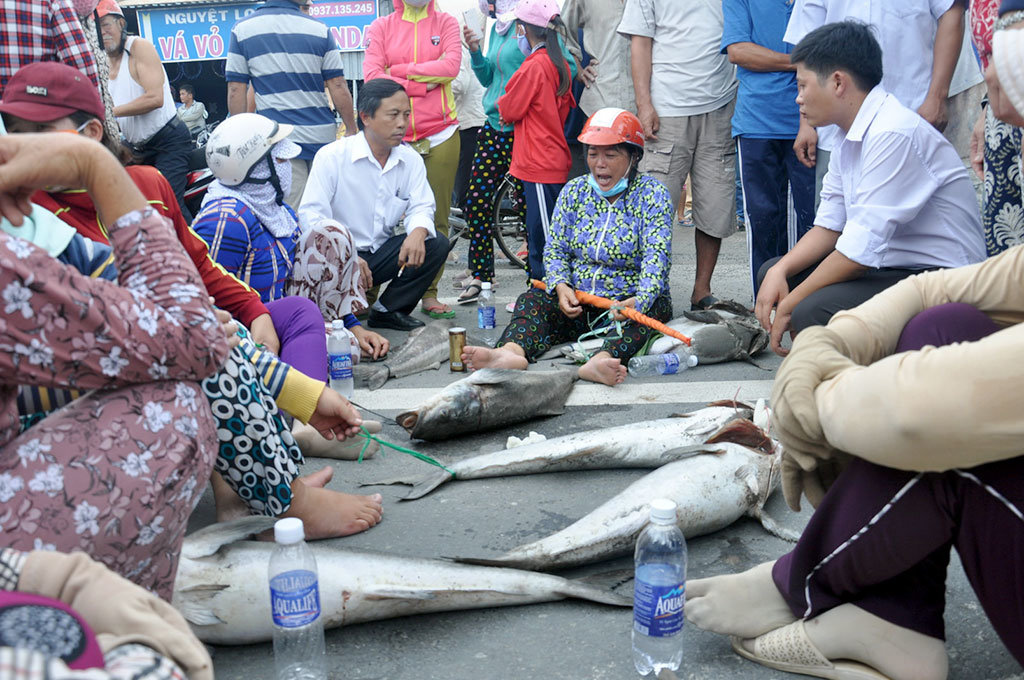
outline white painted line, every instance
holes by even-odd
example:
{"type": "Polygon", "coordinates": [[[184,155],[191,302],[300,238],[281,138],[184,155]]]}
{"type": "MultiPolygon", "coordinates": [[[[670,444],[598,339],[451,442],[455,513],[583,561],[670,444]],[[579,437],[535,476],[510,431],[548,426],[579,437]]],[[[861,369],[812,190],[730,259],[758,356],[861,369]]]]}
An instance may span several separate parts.
{"type": "MultiPolygon", "coordinates": [[[[736,398],[741,401],[752,402],[762,398],[769,399],[773,380],[723,381],[663,381],[629,384],[612,387],[587,383],[577,383],[566,402],[568,406],[634,405],[661,404],[704,403],[725,399],[736,398]]],[[[432,388],[386,388],[374,391],[357,388],[353,401],[368,409],[379,410],[412,410],[439,392],[443,386],[432,388]]]]}

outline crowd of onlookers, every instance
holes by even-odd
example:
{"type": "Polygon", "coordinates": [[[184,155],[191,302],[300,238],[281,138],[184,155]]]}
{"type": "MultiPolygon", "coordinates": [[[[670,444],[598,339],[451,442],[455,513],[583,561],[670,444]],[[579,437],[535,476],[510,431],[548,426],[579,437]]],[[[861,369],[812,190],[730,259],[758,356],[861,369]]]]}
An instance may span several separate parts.
{"type": "Polygon", "coordinates": [[[767,665],[832,673],[837,658],[897,677],[945,677],[941,590],[950,548],[955,546],[991,620],[1013,654],[1024,659],[1020,607],[1000,593],[1024,593],[1019,558],[1006,559],[1000,546],[1023,544],[1019,455],[1024,443],[1014,397],[1020,353],[1014,334],[1024,316],[1021,138],[1024,104],[1024,4],[1018,0],[870,0],[480,0],[480,24],[440,11],[433,0],[400,0],[370,26],[356,102],[327,26],[309,16],[307,0],[269,0],[232,28],[225,74],[229,118],[210,131],[204,154],[215,179],[194,216],[183,200],[188,163],[209,114],[188,82],[178,86],[179,107],[153,44],[128,32],[125,11],[113,0],[32,0],[0,7],[5,48],[0,59],[0,271],[3,429],[0,433],[0,605],[47,608],[52,633],[27,652],[7,626],[0,641],[0,668],[41,668],[58,678],[105,666],[111,677],[210,677],[210,658],[169,605],[185,522],[210,480],[220,520],[251,513],[303,518],[308,538],[351,535],[381,521],[381,498],[328,491],[332,468],[299,477],[303,455],[347,457],[356,434],[377,428],[328,385],[325,325],[341,319],[362,362],[383,358],[391,344],[377,329],[407,331],[456,313],[439,298],[453,206],[468,226],[468,269],[458,275],[458,304],[473,302],[494,279],[493,206],[500,187],[512,181],[524,226],[524,288],[495,347],[466,347],[467,366],[524,369],[551,347],[614,322],[616,330],[578,371],[581,378],[614,387],[654,334],[625,308],[665,322],[675,315],[668,275],[683,202],[691,195],[696,275],[683,306],[696,313],[717,307],[712,281],[723,238],[745,231],[754,312],[785,361],[775,384],[773,433],[784,443],[783,486],[791,506],[803,495],[820,507],[795,551],[746,575],[694,583],[687,611],[703,627],[737,636],[736,652],[767,665]],[[580,302],[577,290],[614,299],[610,313],[580,302]],[[863,644],[868,638],[899,640],[901,652],[863,644]]]}

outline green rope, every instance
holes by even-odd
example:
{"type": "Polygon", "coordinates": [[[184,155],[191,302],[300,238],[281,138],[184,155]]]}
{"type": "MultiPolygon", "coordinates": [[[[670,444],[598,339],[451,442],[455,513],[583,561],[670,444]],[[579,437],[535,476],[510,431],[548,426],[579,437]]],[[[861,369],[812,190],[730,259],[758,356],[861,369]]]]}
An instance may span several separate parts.
{"type": "Polygon", "coordinates": [[[614,326],[615,331],[615,335],[607,335],[608,339],[614,340],[623,338],[622,327],[622,322],[618,320],[613,320],[613,324],[598,326],[604,317],[611,319],[613,310],[609,309],[597,316],[590,324],[591,330],[579,336],[576,341],[579,345],[579,352],[588,360],[594,356],[583,348],[582,343],[585,339],[592,337],[596,338],[608,334],[614,326]]]}
{"type": "Polygon", "coordinates": [[[384,447],[391,448],[438,467],[449,473],[454,480],[456,477],[456,473],[438,461],[425,454],[384,441],[367,432],[365,428],[360,426],[362,433],[357,436],[361,436],[366,439],[358,457],[357,462],[361,463],[365,453],[371,441],[375,441],[384,447]]]}

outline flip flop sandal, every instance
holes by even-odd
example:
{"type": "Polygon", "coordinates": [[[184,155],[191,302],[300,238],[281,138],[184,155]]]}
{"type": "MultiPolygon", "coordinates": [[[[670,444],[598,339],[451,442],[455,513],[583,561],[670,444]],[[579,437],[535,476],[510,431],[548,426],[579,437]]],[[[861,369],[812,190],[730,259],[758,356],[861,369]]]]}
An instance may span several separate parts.
{"type": "Polygon", "coordinates": [[[450,309],[446,311],[444,305],[439,304],[428,306],[430,307],[421,306],[421,311],[433,319],[450,319],[455,317],[456,315],[455,311],[450,309]]]}
{"type": "Polygon", "coordinates": [[[835,680],[890,680],[885,676],[867,665],[852,661],[844,660],[829,661],[807,636],[803,619],[786,625],[754,638],[754,652],[744,647],[740,638],[733,636],[731,640],[734,651],[741,656],[764,666],[788,672],[835,680]]]}
{"type": "Polygon", "coordinates": [[[704,311],[709,309],[720,301],[714,295],[708,295],[694,303],[691,304],[691,311],[704,311]]]}
{"type": "Polygon", "coordinates": [[[460,305],[471,303],[477,301],[482,290],[482,284],[475,282],[471,282],[464,287],[461,295],[457,298],[456,303],[460,305]]]}

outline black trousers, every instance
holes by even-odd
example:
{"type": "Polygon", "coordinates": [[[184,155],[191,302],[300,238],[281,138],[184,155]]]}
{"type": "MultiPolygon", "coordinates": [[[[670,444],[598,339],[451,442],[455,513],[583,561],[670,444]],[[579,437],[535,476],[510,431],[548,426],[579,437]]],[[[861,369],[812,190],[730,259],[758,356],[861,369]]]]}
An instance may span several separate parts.
{"type": "Polygon", "coordinates": [[[414,309],[447,257],[449,243],[446,237],[439,233],[435,237],[426,239],[424,263],[418,267],[406,267],[401,277],[397,277],[399,270],[398,257],[406,235],[402,234],[391,237],[374,252],[360,250],[359,255],[370,266],[375,286],[390,282],[378,300],[388,311],[398,311],[408,314],[414,309]]]}
{"type": "MultiPolygon", "coordinates": [[[[814,292],[798,304],[794,310],[791,319],[791,329],[796,333],[810,326],[826,325],[835,313],[858,306],[872,297],[903,279],[926,270],[921,269],[881,268],[868,270],[859,278],[826,286],[814,292]]],[[[820,263],[815,264],[789,278],[787,282],[791,290],[807,279],[820,263]]],[[[757,274],[757,286],[759,289],[768,270],[782,258],[776,257],[764,263],[757,274]]]]}
{"type": "Polygon", "coordinates": [[[476,149],[477,137],[480,127],[459,130],[460,140],[460,154],[454,188],[453,206],[466,210],[465,201],[472,169],[472,164],[476,149]]]}
{"type": "Polygon", "coordinates": [[[186,222],[191,224],[193,216],[185,205],[184,197],[190,156],[195,147],[187,126],[175,115],[170,121],[166,124],[144,144],[136,146],[135,150],[142,163],[155,166],[168,181],[175,195],[186,222]]]}

